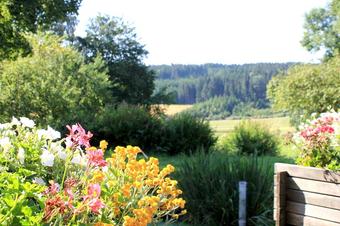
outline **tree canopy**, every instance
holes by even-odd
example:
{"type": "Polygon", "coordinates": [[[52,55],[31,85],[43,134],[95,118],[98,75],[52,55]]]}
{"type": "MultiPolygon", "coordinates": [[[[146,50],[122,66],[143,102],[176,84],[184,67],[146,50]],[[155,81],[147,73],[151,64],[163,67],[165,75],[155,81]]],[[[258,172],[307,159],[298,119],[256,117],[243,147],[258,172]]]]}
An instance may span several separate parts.
{"type": "Polygon", "coordinates": [[[332,0],[329,5],[325,8],[317,8],[312,10],[306,15],[305,20],[305,24],[304,26],[305,30],[303,39],[301,43],[307,50],[315,52],[321,50],[325,50],[325,58],[327,59],[339,53],[340,49],[340,0],[332,0]]]}
{"type": "Polygon", "coordinates": [[[279,76],[275,77],[269,82],[267,92],[268,97],[272,103],[274,108],[282,110],[287,110],[292,113],[293,116],[304,115],[307,119],[311,113],[320,113],[325,112],[331,108],[337,111],[340,107],[340,94],[339,90],[340,78],[340,57],[336,56],[325,63],[317,65],[312,65],[308,64],[302,65],[298,65],[289,69],[287,74],[282,74],[279,76]]]}
{"type": "Polygon", "coordinates": [[[78,37],[74,44],[77,49],[81,51],[88,61],[92,61],[99,53],[103,57],[108,67],[110,79],[113,85],[112,90],[112,94],[118,102],[125,102],[135,104],[145,103],[152,95],[154,87],[154,75],[142,61],[147,54],[147,52],[142,44],[139,43],[134,29],[125,24],[120,18],[103,15],[100,15],[95,18],[91,19],[86,31],[85,37],[78,37]]]}
{"type": "Polygon", "coordinates": [[[80,6],[81,0],[32,0],[28,1],[24,0],[1,0],[0,5],[0,60],[3,59],[13,58],[29,52],[29,45],[23,34],[23,33],[28,32],[36,33],[38,29],[43,30],[49,30],[57,23],[63,23],[70,17],[68,16],[76,15],[80,6]]]}
{"type": "Polygon", "coordinates": [[[36,35],[28,35],[27,39],[32,47],[32,55],[24,57],[19,57],[15,60],[9,61],[3,61],[1,65],[0,87],[1,91],[0,100],[0,119],[7,122],[13,116],[25,116],[33,119],[41,125],[48,125],[59,127],[67,124],[71,122],[86,122],[92,119],[96,113],[103,107],[106,102],[110,102],[108,93],[110,86],[105,63],[99,56],[94,59],[93,63],[85,63],[85,59],[81,54],[70,47],[66,47],[61,44],[62,39],[50,34],[45,35],[40,34],[36,35]]]}

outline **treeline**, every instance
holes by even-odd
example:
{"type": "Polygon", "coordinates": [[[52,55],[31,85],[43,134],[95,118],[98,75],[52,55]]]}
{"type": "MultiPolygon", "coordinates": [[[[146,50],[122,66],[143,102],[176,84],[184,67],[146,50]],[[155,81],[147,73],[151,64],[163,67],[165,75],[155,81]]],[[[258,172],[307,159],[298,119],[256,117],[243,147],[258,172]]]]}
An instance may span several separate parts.
{"type": "Polygon", "coordinates": [[[264,108],[268,106],[268,102],[266,98],[266,88],[267,84],[272,77],[280,72],[285,71],[295,63],[258,63],[256,64],[232,65],[213,64],[195,65],[167,65],[151,66],[151,68],[156,74],[156,90],[161,90],[165,88],[169,91],[174,93],[176,103],[181,104],[192,104],[206,101],[215,97],[227,97],[228,102],[239,103],[251,103],[257,108],[264,108]]]}

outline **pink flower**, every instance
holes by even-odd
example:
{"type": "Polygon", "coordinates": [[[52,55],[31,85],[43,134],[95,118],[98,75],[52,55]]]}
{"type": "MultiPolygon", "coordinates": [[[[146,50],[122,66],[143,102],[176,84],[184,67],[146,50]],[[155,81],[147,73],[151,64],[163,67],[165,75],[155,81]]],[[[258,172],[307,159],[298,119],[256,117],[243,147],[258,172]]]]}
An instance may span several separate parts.
{"type": "Polygon", "coordinates": [[[101,189],[99,184],[90,184],[88,187],[88,193],[85,197],[84,195],[84,203],[88,203],[87,204],[91,209],[91,211],[98,214],[100,209],[105,207],[104,203],[99,199],[101,193],[101,189]]]}
{"type": "Polygon", "coordinates": [[[87,153],[88,163],[91,166],[98,166],[103,167],[107,165],[107,163],[104,159],[104,155],[102,150],[101,149],[98,149],[94,150],[87,150],[86,155],[87,153]]]}
{"type": "Polygon", "coordinates": [[[88,204],[88,205],[91,209],[91,211],[98,214],[100,209],[105,207],[104,203],[99,199],[98,198],[94,198],[90,200],[88,204]]]}
{"type": "Polygon", "coordinates": [[[101,193],[101,189],[99,184],[90,184],[88,187],[88,196],[90,197],[97,198],[99,197],[101,193]]]}
{"type": "Polygon", "coordinates": [[[84,128],[78,123],[71,127],[68,125],[66,126],[69,131],[69,134],[67,135],[66,142],[67,147],[76,147],[81,146],[90,147],[90,142],[89,144],[90,139],[93,135],[92,133],[88,131],[87,134],[84,128]]]}

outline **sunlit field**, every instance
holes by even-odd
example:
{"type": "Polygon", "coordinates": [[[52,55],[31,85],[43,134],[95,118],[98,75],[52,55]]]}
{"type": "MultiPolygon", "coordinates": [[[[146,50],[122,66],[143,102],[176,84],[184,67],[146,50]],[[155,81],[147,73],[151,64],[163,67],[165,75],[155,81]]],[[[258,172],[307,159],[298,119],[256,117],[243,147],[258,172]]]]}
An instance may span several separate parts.
{"type": "MultiPolygon", "coordinates": [[[[272,118],[262,118],[246,119],[248,120],[255,121],[260,123],[266,126],[272,131],[276,133],[283,134],[294,131],[294,128],[290,125],[288,117],[276,117],[272,118]]],[[[237,119],[229,119],[225,120],[214,120],[210,121],[210,124],[212,128],[218,136],[224,135],[229,133],[243,120],[237,119]]]]}
{"type": "Polygon", "coordinates": [[[170,105],[160,105],[160,107],[164,110],[165,114],[171,116],[175,114],[183,111],[188,109],[192,107],[193,105],[177,104],[174,104],[170,105]]]}

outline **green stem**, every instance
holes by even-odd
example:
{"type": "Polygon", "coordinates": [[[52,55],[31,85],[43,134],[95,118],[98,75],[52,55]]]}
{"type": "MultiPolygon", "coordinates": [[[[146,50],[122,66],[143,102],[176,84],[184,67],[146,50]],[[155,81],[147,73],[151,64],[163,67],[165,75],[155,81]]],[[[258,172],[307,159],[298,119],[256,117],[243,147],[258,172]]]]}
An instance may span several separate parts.
{"type": "Polygon", "coordinates": [[[70,158],[71,160],[73,156],[72,154],[69,158],[69,155],[66,159],[65,163],[65,167],[62,179],[62,181],[60,189],[63,189],[63,187],[65,179],[69,164],[70,158]]]}

